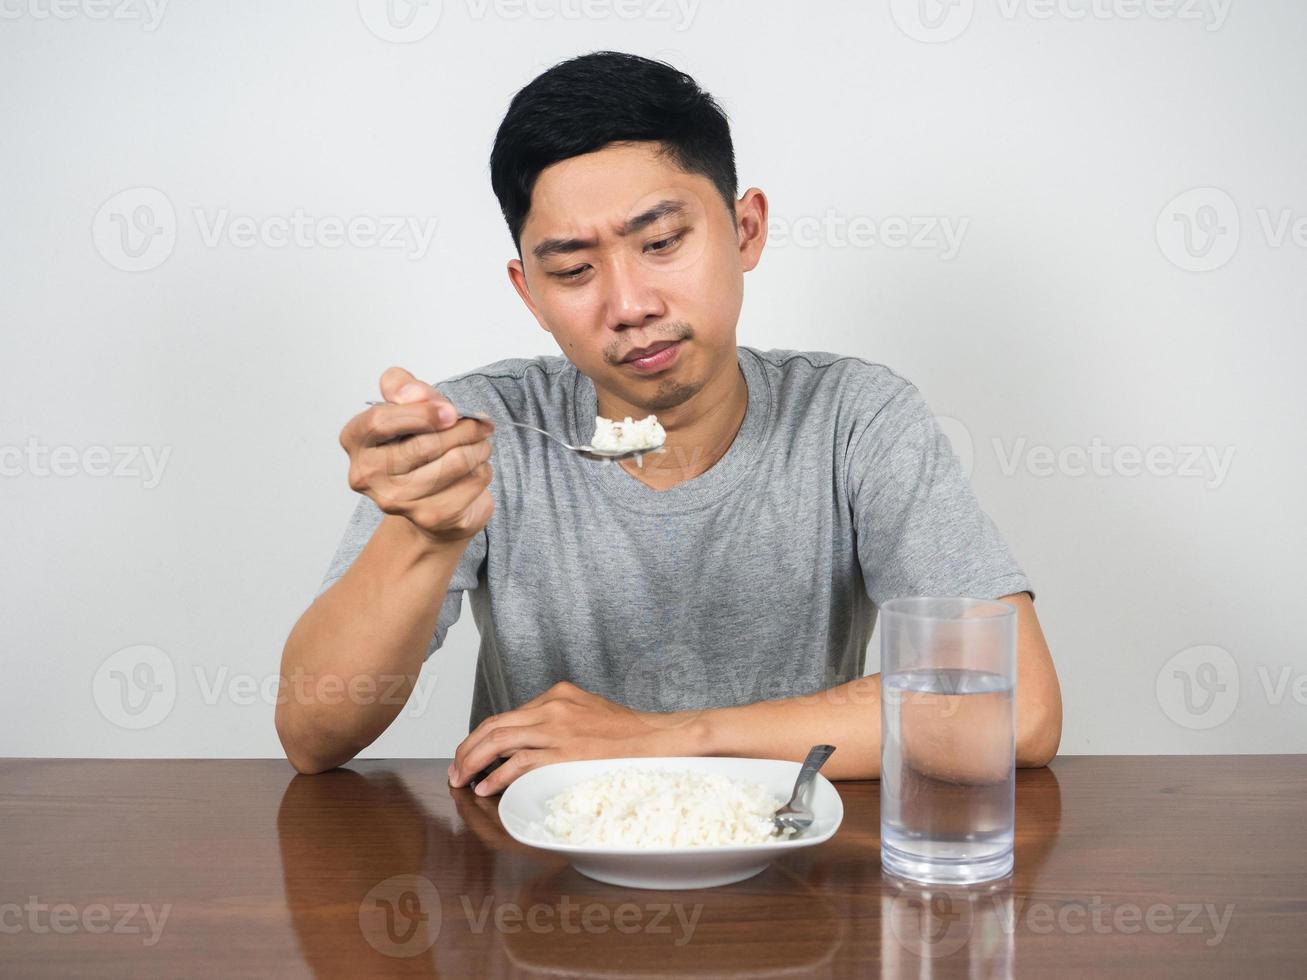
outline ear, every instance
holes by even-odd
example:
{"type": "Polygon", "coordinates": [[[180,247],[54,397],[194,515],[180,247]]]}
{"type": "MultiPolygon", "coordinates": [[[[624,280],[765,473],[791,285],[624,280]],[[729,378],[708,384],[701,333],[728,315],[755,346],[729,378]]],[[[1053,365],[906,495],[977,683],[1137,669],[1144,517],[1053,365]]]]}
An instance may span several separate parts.
{"type": "Polygon", "coordinates": [[[767,239],[768,223],[768,202],[763,192],[757,188],[749,188],[735,205],[738,244],[743,272],[751,271],[758,263],[767,239]]]}
{"type": "Polygon", "coordinates": [[[511,283],[522,300],[542,328],[547,332],[553,333],[541,315],[531,296],[523,263],[520,259],[511,259],[507,265],[507,272],[511,283]]]}

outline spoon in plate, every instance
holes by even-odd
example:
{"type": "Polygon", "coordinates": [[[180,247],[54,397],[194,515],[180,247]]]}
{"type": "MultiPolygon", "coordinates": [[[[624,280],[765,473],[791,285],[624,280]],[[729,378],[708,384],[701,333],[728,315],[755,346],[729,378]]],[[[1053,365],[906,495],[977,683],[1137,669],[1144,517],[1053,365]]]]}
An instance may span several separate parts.
{"type": "Polygon", "coordinates": [[[772,819],[776,833],[780,834],[789,829],[796,835],[810,826],[814,820],[814,814],[811,808],[811,790],[817,774],[820,769],[835,750],[835,746],[822,744],[811,748],[799,772],[791,798],[786,804],[774,812],[772,819]]]}

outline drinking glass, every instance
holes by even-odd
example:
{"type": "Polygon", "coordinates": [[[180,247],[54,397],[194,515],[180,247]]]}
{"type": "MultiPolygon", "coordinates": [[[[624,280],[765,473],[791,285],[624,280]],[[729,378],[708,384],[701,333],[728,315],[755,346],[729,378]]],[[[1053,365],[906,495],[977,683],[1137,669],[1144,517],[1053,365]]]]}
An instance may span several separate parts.
{"type": "Polygon", "coordinates": [[[963,884],[997,879],[1011,873],[1013,862],[1015,765],[1016,608],[1003,602],[963,597],[905,597],[887,601],[881,608],[881,851],[883,868],[894,875],[921,882],[963,884]]]}

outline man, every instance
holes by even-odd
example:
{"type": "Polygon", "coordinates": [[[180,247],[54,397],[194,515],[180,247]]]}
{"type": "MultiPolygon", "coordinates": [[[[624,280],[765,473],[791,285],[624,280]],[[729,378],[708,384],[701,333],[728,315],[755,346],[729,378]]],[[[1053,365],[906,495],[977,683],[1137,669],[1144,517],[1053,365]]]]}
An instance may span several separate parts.
{"type": "MultiPolygon", "coordinates": [[[[469,736],[460,744],[448,778],[459,787],[501,759],[475,792],[493,794],[533,767],[566,759],[701,754],[800,759],[815,742],[839,746],[826,771],[835,779],[879,776],[879,675],[861,676],[878,604],[902,594],[998,597],[1016,607],[1018,630],[1017,760],[1019,765],[1044,765],[1061,739],[1058,680],[1033,607],[1031,585],[982,511],[917,389],[891,370],[856,357],[736,347],[744,275],[758,264],[767,236],[767,199],[756,187],[738,197],[729,124],[712,98],[670,65],[604,51],[558,64],[516,94],[498,132],[491,158],[492,182],[518,252],[507,268],[513,287],[565,356],[507,360],[429,386],[399,367],[381,376],[382,403],[352,418],[340,435],[360,501],[321,590],[286,642],[283,677],[402,679],[398,698],[284,698],[276,724],[290,762],[306,774],[343,764],[372,742],[399,713],[426,657],[441,646],[468,592],[481,639],[469,736]],[[457,417],[454,409],[532,424],[579,445],[590,441],[595,419],[656,416],[667,432],[665,452],[635,462],[597,463],[575,456],[530,430],[457,417]]],[[[953,745],[935,745],[946,769],[953,745]]]]}

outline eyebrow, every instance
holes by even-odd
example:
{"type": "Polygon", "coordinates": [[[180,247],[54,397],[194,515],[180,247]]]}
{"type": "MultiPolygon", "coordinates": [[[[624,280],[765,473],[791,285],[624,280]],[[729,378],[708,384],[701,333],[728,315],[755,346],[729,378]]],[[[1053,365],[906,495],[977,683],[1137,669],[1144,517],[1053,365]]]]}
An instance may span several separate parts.
{"type": "MultiPolygon", "coordinates": [[[[666,217],[682,215],[687,211],[685,203],[674,199],[665,199],[627,220],[619,232],[618,236],[625,236],[639,231],[656,221],[666,217]]],[[[538,261],[553,255],[566,254],[597,246],[595,239],[563,238],[550,238],[541,241],[532,250],[532,254],[538,261]]]]}

